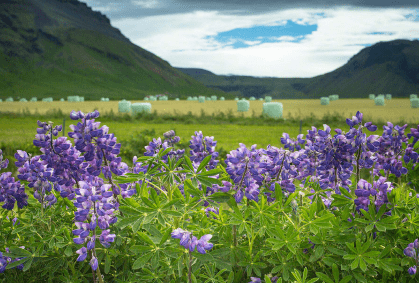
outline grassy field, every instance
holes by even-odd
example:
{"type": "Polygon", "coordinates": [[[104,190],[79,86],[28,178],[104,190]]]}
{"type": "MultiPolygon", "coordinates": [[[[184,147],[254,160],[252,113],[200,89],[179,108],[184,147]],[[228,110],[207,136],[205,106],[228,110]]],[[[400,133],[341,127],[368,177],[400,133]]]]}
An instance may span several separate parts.
{"type": "MultiPolygon", "coordinates": [[[[104,121],[99,118],[101,125],[108,125],[110,133],[114,133],[118,141],[128,139],[144,130],[150,130],[154,129],[157,137],[163,138],[163,133],[173,129],[183,142],[189,141],[195,131],[202,131],[204,135],[213,136],[217,142],[217,148],[222,147],[227,150],[237,149],[239,141],[249,146],[253,144],[258,144],[258,147],[265,147],[269,144],[279,146],[280,142],[279,140],[284,131],[295,137],[298,135],[299,128],[290,126],[254,126],[232,125],[203,125],[195,124],[191,125],[169,124],[149,124],[134,122],[124,122],[104,121]]],[[[35,136],[37,126],[35,117],[15,117],[13,118],[1,118],[2,126],[0,129],[0,143],[31,143],[35,136]]],[[[75,121],[66,118],[66,136],[70,130],[69,125],[74,123],[75,121]]],[[[55,125],[62,124],[62,119],[50,119],[55,125]]],[[[308,127],[303,129],[303,133],[307,133],[308,127]]]]}
{"type": "MultiPolygon", "coordinates": [[[[312,115],[320,118],[328,113],[337,112],[341,115],[342,119],[353,116],[358,110],[364,114],[365,120],[376,120],[389,121],[396,123],[402,121],[410,123],[419,123],[419,109],[411,108],[409,99],[394,99],[386,101],[386,106],[375,106],[374,101],[367,99],[340,99],[336,101],[332,101],[326,106],[320,105],[320,101],[316,99],[312,100],[276,100],[273,102],[281,102],[284,108],[283,117],[299,117],[303,119],[312,115]]],[[[203,111],[208,114],[221,112],[226,113],[230,110],[236,115],[242,115],[245,117],[252,117],[253,113],[257,116],[261,115],[263,106],[263,101],[250,101],[250,110],[247,112],[237,112],[237,108],[236,101],[232,100],[222,101],[208,101],[201,103],[194,101],[151,101],[152,111],[157,111],[158,114],[168,113],[172,114],[175,113],[184,114],[191,112],[195,115],[199,115],[203,111]]],[[[28,110],[32,113],[38,113],[43,114],[52,109],[60,109],[65,113],[69,113],[73,110],[80,110],[84,112],[90,112],[97,108],[102,113],[111,112],[118,113],[118,101],[105,102],[93,101],[88,101],[81,103],[53,101],[55,102],[6,102],[0,103],[0,112],[21,112],[28,110]]],[[[142,101],[130,101],[133,103],[142,101]]]]}

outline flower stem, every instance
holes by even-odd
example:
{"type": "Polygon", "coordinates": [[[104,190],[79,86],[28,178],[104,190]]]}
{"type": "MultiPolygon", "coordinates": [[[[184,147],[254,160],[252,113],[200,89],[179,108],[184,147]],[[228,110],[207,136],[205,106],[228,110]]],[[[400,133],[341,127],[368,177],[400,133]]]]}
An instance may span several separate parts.
{"type": "Polygon", "coordinates": [[[189,256],[188,271],[188,283],[192,283],[191,275],[192,273],[192,253],[193,252],[189,251],[189,256]]]}

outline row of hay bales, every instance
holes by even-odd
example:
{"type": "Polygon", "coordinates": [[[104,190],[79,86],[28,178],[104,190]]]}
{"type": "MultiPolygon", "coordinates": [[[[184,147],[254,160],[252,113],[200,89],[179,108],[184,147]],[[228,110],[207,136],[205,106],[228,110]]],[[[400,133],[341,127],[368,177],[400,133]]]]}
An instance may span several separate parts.
{"type": "Polygon", "coordinates": [[[101,97],[100,101],[103,102],[109,102],[109,98],[101,97]]]}
{"type": "Polygon", "coordinates": [[[67,96],[67,101],[70,102],[84,102],[84,97],[80,96],[67,96]]]}
{"type": "Polygon", "coordinates": [[[320,104],[323,105],[329,105],[330,101],[334,101],[339,100],[339,95],[335,94],[331,95],[327,96],[329,97],[321,97],[320,100],[320,104]]]}
{"type": "Polygon", "coordinates": [[[164,95],[160,96],[146,96],[144,99],[144,101],[156,101],[158,100],[163,101],[167,101],[168,99],[168,97],[164,95]]]}

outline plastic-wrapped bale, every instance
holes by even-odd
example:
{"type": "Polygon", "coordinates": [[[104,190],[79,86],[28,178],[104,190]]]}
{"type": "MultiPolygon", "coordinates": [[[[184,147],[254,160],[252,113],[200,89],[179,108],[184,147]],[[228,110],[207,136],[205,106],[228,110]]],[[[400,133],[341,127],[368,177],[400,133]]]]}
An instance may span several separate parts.
{"type": "Polygon", "coordinates": [[[79,96],[80,102],[84,102],[84,97],[80,96],[80,98],[79,96]]]}
{"type": "Polygon", "coordinates": [[[263,101],[264,99],[263,98],[259,98],[259,101],[263,101]]]}
{"type": "Polygon", "coordinates": [[[156,97],[154,96],[150,96],[149,99],[149,101],[156,101],[156,97]]]}
{"type": "Polygon", "coordinates": [[[27,99],[23,98],[22,98],[18,101],[21,102],[28,102],[27,99]]]}
{"type": "Polygon", "coordinates": [[[11,97],[9,97],[4,101],[9,102],[13,102],[13,98],[11,97]]]}
{"type": "Polygon", "coordinates": [[[253,96],[248,99],[251,101],[255,101],[256,100],[255,97],[253,97],[253,96]]]}
{"type": "Polygon", "coordinates": [[[385,98],[384,94],[379,94],[375,97],[377,98],[378,97],[382,97],[384,100],[385,98]]]}
{"type": "Polygon", "coordinates": [[[198,101],[198,97],[194,96],[196,97],[193,97],[193,101],[198,101]]]}
{"type": "Polygon", "coordinates": [[[179,101],[179,98],[176,98],[175,101],[179,101]]]}
{"type": "Polygon", "coordinates": [[[390,94],[386,94],[385,97],[386,100],[391,100],[392,99],[392,95],[390,94]]]}
{"type": "Polygon", "coordinates": [[[53,102],[53,98],[49,97],[45,98],[44,99],[43,97],[42,102],[53,102]]]}
{"type": "Polygon", "coordinates": [[[369,94],[369,98],[370,100],[374,100],[375,98],[375,94],[369,94]]]}
{"type": "Polygon", "coordinates": [[[329,97],[321,97],[320,102],[321,105],[329,105],[330,100],[329,97]]]}
{"type": "Polygon", "coordinates": [[[110,101],[109,98],[106,98],[106,102],[109,102],[110,101]]]}
{"type": "Polygon", "coordinates": [[[276,102],[269,102],[267,103],[263,103],[263,113],[262,111],[263,116],[277,119],[282,118],[283,114],[283,107],[282,103],[276,102]]]}
{"type": "Polygon", "coordinates": [[[411,108],[419,108],[419,99],[417,98],[412,98],[414,99],[410,99],[411,104],[411,108]]]}
{"type": "Polygon", "coordinates": [[[212,100],[211,97],[206,97],[204,98],[208,101],[212,100]]]}
{"type": "Polygon", "coordinates": [[[213,95],[212,97],[211,95],[211,100],[214,101],[216,101],[217,100],[217,96],[213,95]]]}
{"type": "Polygon", "coordinates": [[[61,98],[60,101],[63,102],[66,100],[63,98],[61,98]]]}
{"type": "Polygon", "coordinates": [[[205,101],[205,97],[203,96],[199,96],[198,100],[200,103],[204,103],[205,101]]]}
{"type": "Polygon", "coordinates": [[[220,97],[220,101],[224,101],[226,99],[224,97],[220,97]]]}
{"type": "Polygon", "coordinates": [[[0,102],[3,102],[2,98],[1,100],[0,98],[0,102]]]}
{"type": "Polygon", "coordinates": [[[380,96],[376,97],[374,101],[375,101],[375,105],[378,106],[383,106],[385,105],[385,101],[384,96],[380,96]]]}
{"type": "Polygon", "coordinates": [[[149,103],[135,103],[131,104],[131,110],[133,115],[144,112],[151,113],[151,104],[149,103]]]}
{"type": "Polygon", "coordinates": [[[235,101],[239,101],[239,98],[237,97],[236,96],[235,101]]]}
{"type": "Polygon", "coordinates": [[[129,113],[131,110],[131,102],[124,99],[125,100],[119,101],[118,106],[118,111],[121,113],[129,113]]]}
{"type": "Polygon", "coordinates": [[[270,96],[265,96],[265,102],[271,102],[272,101],[272,97],[270,96]]]}
{"type": "Polygon", "coordinates": [[[415,99],[417,99],[417,95],[415,94],[410,94],[410,100],[415,99]]]}
{"type": "Polygon", "coordinates": [[[68,96],[67,99],[67,101],[72,102],[80,102],[80,97],[78,96],[68,96]]]}
{"type": "Polygon", "coordinates": [[[37,98],[35,97],[33,97],[28,101],[33,102],[37,102],[37,98]]]}
{"type": "Polygon", "coordinates": [[[160,96],[159,99],[161,101],[167,101],[168,99],[168,97],[166,96],[160,96]]]}
{"type": "Polygon", "coordinates": [[[237,101],[237,111],[240,112],[247,112],[249,110],[250,106],[250,105],[249,101],[245,100],[241,100],[237,101]]]}
{"type": "Polygon", "coordinates": [[[188,101],[192,101],[193,100],[191,96],[188,96],[186,100],[188,101]]]}

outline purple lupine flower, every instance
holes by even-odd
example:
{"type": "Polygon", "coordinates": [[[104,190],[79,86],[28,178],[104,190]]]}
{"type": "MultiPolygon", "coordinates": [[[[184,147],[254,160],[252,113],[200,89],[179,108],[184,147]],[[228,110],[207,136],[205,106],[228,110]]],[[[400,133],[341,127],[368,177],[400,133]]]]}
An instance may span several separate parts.
{"type": "Polygon", "coordinates": [[[213,245],[213,244],[208,242],[212,237],[212,235],[208,234],[202,236],[199,240],[189,232],[180,228],[176,228],[171,234],[171,237],[176,239],[180,239],[180,245],[192,252],[194,251],[196,246],[198,252],[202,254],[205,254],[207,250],[208,250],[212,249],[213,245]]]}
{"type": "Polygon", "coordinates": [[[20,181],[15,181],[14,177],[11,177],[12,173],[10,172],[5,172],[0,175],[0,203],[5,202],[1,207],[8,210],[12,210],[16,202],[18,207],[18,208],[22,208],[28,205],[27,201],[28,197],[25,192],[25,188],[24,185],[20,184],[20,181]]]}
{"type": "Polygon", "coordinates": [[[415,265],[413,266],[408,269],[408,273],[411,275],[417,274],[416,273],[417,269],[416,271],[416,265],[415,265]]]}
{"type": "Polygon", "coordinates": [[[9,160],[7,159],[3,159],[3,153],[1,149],[0,150],[0,170],[3,169],[7,168],[8,166],[9,160]]]}
{"type": "Polygon", "coordinates": [[[260,278],[254,277],[250,277],[251,281],[248,283],[261,283],[262,282],[260,278]]]}
{"type": "Polygon", "coordinates": [[[196,247],[198,252],[202,254],[205,254],[207,250],[208,250],[212,249],[213,245],[212,243],[208,243],[208,242],[212,237],[212,235],[208,234],[204,235],[198,240],[196,247]]]}
{"type": "Polygon", "coordinates": [[[86,247],[83,247],[76,251],[76,253],[80,255],[79,256],[79,258],[78,256],[77,261],[84,261],[86,259],[87,255],[87,251],[86,247]]]}

